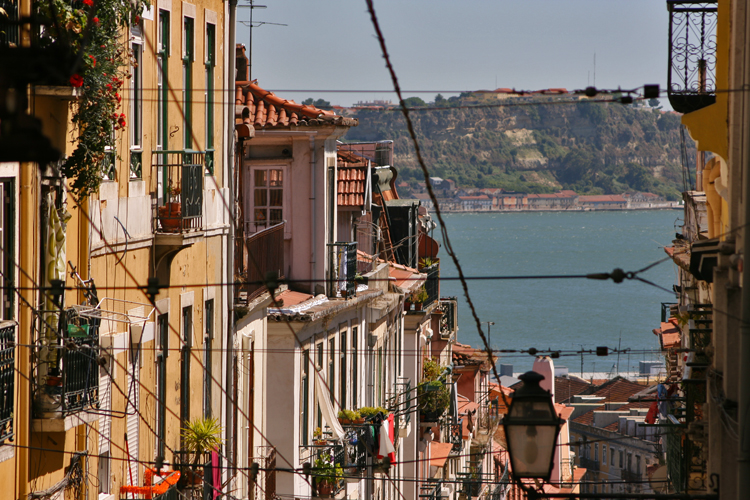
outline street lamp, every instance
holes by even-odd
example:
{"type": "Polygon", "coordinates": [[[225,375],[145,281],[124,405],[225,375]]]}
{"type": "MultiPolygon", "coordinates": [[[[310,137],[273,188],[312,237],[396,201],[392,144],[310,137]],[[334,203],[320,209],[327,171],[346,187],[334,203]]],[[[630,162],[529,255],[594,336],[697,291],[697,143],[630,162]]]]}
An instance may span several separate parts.
{"type": "Polygon", "coordinates": [[[528,478],[549,480],[553,466],[553,460],[558,436],[562,423],[553,405],[551,393],[541,388],[539,384],[545,377],[541,374],[530,371],[518,377],[524,384],[511,395],[511,402],[508,412],[503,421],[513,474],[517,479],[528,478]]]}
{"type": "Polygon", "coordinates": [[[491,349],[491,345],[490,341],[491,337],[490,334],[490,330],[491,326],[495,325],[495,323],[491,321],[485,321],[487,322],[482,322],[482,324],[487,324],[488,326],[488,346],[489,344],[491,349]]]}

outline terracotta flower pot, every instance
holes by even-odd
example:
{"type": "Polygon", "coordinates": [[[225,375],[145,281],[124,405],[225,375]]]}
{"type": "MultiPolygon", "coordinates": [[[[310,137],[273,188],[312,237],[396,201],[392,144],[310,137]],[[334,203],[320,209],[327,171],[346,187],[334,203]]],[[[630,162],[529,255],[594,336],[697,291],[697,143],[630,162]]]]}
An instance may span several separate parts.
{"type": "Polygon", "coordinates": [[[181,203],[177,202],[168,202],[163,206],[158,208],[160,224],[163,230],[167,232],[179,232],[182,224],[181,211],[181,203]]]}

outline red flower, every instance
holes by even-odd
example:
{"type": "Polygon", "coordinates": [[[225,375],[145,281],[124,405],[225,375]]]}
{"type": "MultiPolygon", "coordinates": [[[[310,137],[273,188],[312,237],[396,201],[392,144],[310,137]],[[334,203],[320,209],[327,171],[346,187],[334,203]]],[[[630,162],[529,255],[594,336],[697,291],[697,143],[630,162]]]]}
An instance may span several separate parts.
{"type": "Polygon", "coordinates": [[[83,0],[83,3],[88,6],[93,6],[93,0],[83,0]]]}
{"type": "Polygon", "coordinates": [[[71,76],[69,81],[72,86],[77,88],[82,86],[83,84],[83,79],[80,75],[76,74],[75,74],[71,76]]]}
{"type": "Polygon", "coordinates": [[[95,67],[97,62],[95,57],[93,55],[89,55],[92,61],[92,67],[95,67]]]}
{"type": "Polygon", "coordinates": [[[98,17],[94,17],[92,20],[94,23],[98,25],[99,23],[99,19],[98,17]]]}

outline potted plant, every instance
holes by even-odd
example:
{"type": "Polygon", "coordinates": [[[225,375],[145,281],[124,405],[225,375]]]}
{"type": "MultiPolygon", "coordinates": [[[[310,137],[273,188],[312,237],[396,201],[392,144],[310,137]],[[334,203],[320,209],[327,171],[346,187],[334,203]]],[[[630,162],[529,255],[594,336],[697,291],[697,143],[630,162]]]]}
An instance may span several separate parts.
{"type": "Polygon", "coordinates": [[[181,226],[181,203],[180,199],[181,189],[180,185],[174,185],[170,183],[167,188],[168,200],[164,206],[159,207],[158,211],[162,228],[166,231],[173,232],[178,231],[181,226]]]}
{"type": "Polygon", "coordinates": [[[337,484],[344,476],[343,468],[338,464],[334,464],[330,454],[324,452],[315,460],[312,473],[316,487],[318,492],[318,496],[326,498],[330,498],[337,484]]]}
{"type": "Polygon", "coordinates": [[[371,419],[379,413],[383,413],[384,416],[388,416],[389,412],[388,410],[382,407],[360,407],[359,412],[364,419],[371,419]]]}
{"type": "Polygon", "coordinates": [[[354,410],[343,409],[338,412],[338,419],[340,423],[345,424],[349,424],[356,423],[360,418],[361,420],[361,415],[358,411],[354,410]]]}
{"type": "Polygon", "coordinates": [[[325,439],[323,439],[322,431],[320,427],[317,427],[313,432],[313,439],[315,444],[319,446],[325,445],[326,443],[325,439]]]}
{"type": "Polygon", "coordinates": [[[205,459],[206,453],[218,448],[222,443],[221,435],[222,429],[217,418],[199,418],[186,424],[182,431],[182,435],[183,451],[193,455],[193,461],[191,469],[186,475],[186,482],[189,484],[200,484],[202,480],[197,472],[201,459],[205,459]]]}
{"type": "Polygon", "coordinates": [[[420,271],[430,267],[438,261],[436,261],[429,257],[424,257],[420,259],[419,258],[418,266],[420,271]]]}
{"type": "Polygon", "coordinates": [[[414,304],[415,310],[420,311],[423,307],[423,303],[428,300],[428,295],[424,286],[421,286],[418,291],[414,293],[411,297],[411,301],[410,302],[414,304]]]}
{"type": "Polygon", "coordinates": [[[418,406],[423,420],[428,422],[435,421],[443,414],[450,404],[450,390],[448,385],[444,382],[443,377],[444,368],[438,362],[436,358],[424,360],[422,381],[418,386],[417,397],[418,395],[418,406]]]}

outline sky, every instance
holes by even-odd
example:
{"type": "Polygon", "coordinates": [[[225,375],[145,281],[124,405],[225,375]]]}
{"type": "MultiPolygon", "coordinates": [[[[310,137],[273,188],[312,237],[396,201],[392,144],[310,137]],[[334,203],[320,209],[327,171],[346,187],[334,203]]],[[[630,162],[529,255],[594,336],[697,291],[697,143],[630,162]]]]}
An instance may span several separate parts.
{"type": "MultiPolygon", "coordinates": [[[[602,89],[630,89],[653,83],[666,85],[668,17],[666,1],[660,0],[374,0],[375,10],[402,89],[429,92],[404,94],[432,101],[439,90],[446,98],[454,91],[488,90],[503,87],[530,90],[553,88],[581,89],[593,84],[602,89]]],[[[273,91],[280,97],[300,101],[309,97],[325,99],[335,105],[349,106],[358,101],[397,100],[395,94],[360,91],[393,89],[364,0],[255,0],[255,4],[268,7],[253,9],[252,76],[265,89],[273,91]],[[289,26],[266,24],[257,26],[259,22],[285,24],[289,26]]],[[[237,42],[249,46],[249,28],[238,23],[237,42]]],[[[238,8],[238,21],[250,20],[250,8],[238,8]]],[[[251,0],[239,0],[239,5],[248,5],[251,0]]]]}

